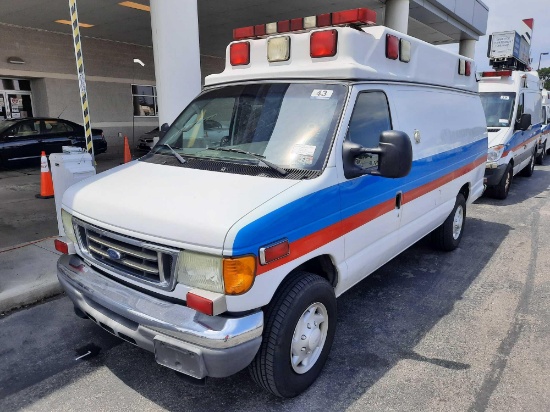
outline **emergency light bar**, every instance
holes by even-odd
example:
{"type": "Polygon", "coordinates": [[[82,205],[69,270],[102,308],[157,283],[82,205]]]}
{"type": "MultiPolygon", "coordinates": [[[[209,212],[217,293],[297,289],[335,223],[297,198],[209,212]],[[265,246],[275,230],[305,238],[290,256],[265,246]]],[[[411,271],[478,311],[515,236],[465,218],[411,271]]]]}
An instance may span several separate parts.
{"type": "Polygon", "coordinates": [[[496,77],[508,77],[512,76],[512,70],[507,70],[503,71],[498,71],[482,72],[481,75],[483,77],[489,78],[496,77]]]}
{"type": "Polygon", "coordinates": [[[376,25],[376,12],[366,8],[353,9],[314,16],[302,18],[298,18],[259,25],[239,28],[233,30],[233,40],[240,40],[259,37],[281,33],[326,27],[330,26],[347,25],[357,26],[368,25],[376,25]]]}

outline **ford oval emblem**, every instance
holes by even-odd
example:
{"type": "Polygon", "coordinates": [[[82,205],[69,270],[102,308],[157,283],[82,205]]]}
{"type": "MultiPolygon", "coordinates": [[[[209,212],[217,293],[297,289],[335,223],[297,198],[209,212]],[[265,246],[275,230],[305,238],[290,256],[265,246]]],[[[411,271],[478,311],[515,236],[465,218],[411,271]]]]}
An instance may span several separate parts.
{"type": "Polygon", "coordinates": [[[108,256],[112,259],[115,260],[119,260],[122,258],[122,254],[118,251],[114,249],[110,248],[107,251],[108,256]]]}

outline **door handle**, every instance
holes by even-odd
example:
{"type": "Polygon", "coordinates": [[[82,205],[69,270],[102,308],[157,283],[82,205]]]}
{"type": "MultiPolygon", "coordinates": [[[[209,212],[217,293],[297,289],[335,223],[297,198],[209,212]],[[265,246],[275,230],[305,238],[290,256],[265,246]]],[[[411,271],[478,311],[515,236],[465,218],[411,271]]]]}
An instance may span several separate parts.
{"type": "Polygon", "coordinates": [[[402,192],[398,192],[396,195],[395,200],[395,205],[396,209],[401,209],[403,197],[402,192]]]}

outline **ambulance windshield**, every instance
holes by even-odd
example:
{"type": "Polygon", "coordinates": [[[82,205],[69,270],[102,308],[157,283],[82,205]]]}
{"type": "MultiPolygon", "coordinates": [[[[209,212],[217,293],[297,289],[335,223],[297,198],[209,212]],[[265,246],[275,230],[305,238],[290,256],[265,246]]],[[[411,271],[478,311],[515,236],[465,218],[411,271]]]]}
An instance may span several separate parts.
{"type": "Polygon", "coordinates": [[[297,83],[259,83],[255,84],[228,86],[208,91],[199,96],[184,110],[145,161],[153,156],[174,157],[172,149],[188,161],[181,166],[190,167],[203,161],[228,162],[262,167],[261,172],[266,166],[256,155],[281,168],[290,169],[322,170],[324,166],[343,107],[348,88],[345,84],[297,83]]]}
{"type": "Polygon", "coordinates": [[[487,127],[509,127],[511,124],[515,100],[516,94],[511,92],[480,92],[481,101],[485,112],[487,127]]]}

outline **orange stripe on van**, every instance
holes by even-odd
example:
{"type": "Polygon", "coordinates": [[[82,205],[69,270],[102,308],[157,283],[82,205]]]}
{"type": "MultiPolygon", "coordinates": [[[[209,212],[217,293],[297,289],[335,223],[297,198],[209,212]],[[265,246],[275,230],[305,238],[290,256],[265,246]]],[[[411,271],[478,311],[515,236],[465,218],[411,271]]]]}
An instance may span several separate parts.
{"type": "MultiPolygon", "coordinates": [[[[309,235],[295,241],[290,244],[290,254],[283,258],[275,261],[264,266],[260,264],[259,257],[257,263],[257,275],[260,275],[307,254],[348,233],[368,223],[385,214],[395,210],[395,199],[392,198],[366,210],[356,214],[309,235]]],[[[486,162],[486,154],[473,162],[429,183],[408,192],[403,195],[403,204],[409,202],[434,190],[460,177],[486,162]]]]}

